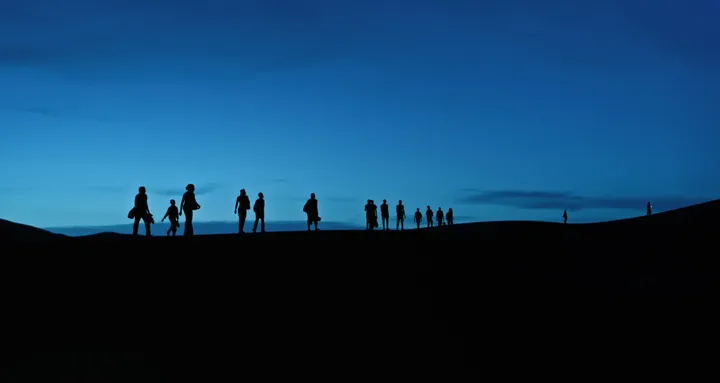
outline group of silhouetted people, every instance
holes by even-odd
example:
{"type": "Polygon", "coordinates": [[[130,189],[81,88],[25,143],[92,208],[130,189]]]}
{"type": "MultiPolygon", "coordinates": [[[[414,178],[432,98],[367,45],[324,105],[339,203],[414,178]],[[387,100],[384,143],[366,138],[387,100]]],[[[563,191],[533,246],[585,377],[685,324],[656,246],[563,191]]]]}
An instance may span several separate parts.
{"type": "MultiPolygon", "coordinates": [[[[182,198],[179,210],[174,199],[170,199],[170,205],[161,221],[170,220],[170,228],[166,231],[167,236],[175,236],[180,225],[179,218],[185,213],[185,225],[184,236],[194,236],[193,219],[194,211],[200,209],[195,197],[195,188],[194,184],[188,184],[182,198]]],[[[128,218],[134,219],[133,230],[133,235],[138,235],[139,224],[141,219],[145,225],[147,237],[151,235],[151,224],[155,223],[149,209],[146,188],[141,185],[135,198],[134,206],[128,214],[128,218]]],[[[365,206],[366,220],[366,230],[372,231],[382,225],[382,231],[390,230],[389,222],[390,218],[389,207],[385,199],[380,206],[380,222],[378,222],[378,207],[372,199],[368,199],[365,206]]],[[[455,225],[452,207],[445,214],[439,206],[435,213],[429,205],[425,212],[427,228],[455,225]]],[[[241,189],[240,194],[236,199],[234,213],[239,217],[238,233],[244,233],[244,227],[247,216],[247,212],[251,207],[251,203],[245,189],[241,189]]],[[[318,231],[318,224],[321,220],[318,209],[318,202],[313,192],[302,209],[307,214],[307,229],[318,231]]],[[[265,232],[265,201],[264,196],[261,191],[252,207],[255,216],[252,232],[256,232],[260,223],[260,232],[265,232]]],[[[407,215],[401,199],[396,206],[396,230],[404,230],[404,221],[407,215]]],[[[423,217],[419,207],[413,216],[417,229],[420,229],[423,217]]],[[[648,200],[646,214],[649,218],[652,214],[652,205],[648,200]]],[[[562,214],[563,224],[567,224],[568,217],[566,208],[562,214]]]]}
{"type": "MultiPolygon", "coordinates": [[[[250,201],[245,189],[241,189],[240,194],[236,199],[234,214],[238,214],[239,222],[238,233],[244,233],[244,227],[247,215],[247,212],[250,208],[250,201]]],[[[253,211],[255,214],[255,219],[252,231],[254,234],[257,230],[258,224],[259,222],[261,226],[261,232],[265,232],[265,201],[263,193],[259,192],[256,200],[253,206],[253,211]]]]}
{"type": "MultiPolygon", "coordinates": [[[[169,219],[171,225],[167,233],[168,237],[171,233],[174,237],[180,225],[179,218],[184,212],[186,217],[184,235],[191,236],[194,234],[192,221],[194,211],[200,209],[200,205],[196,201],[194,192],[195,188],[193,184],[186,185],[186,192],[183,194],[179,210],[174,199],[170,199],[170,205],[165,215],[161,221],[169,219]]],[[[139,223],[141,219],[145,225],[146,231],[146,236],[151,236],[151,226],[154,222],[154,218],[149,209],[146,188],[142,186],[138,188],[138,193],[135,198],[134,206],[128,214],[128,218],[134,219],[133,230],[133,235],[138,235],[139,223]]]]}
{"type": "MultiPolygon", "coordinates": [[[[180,225],[179,218],[184,213],[186,218],[184,236],[194,236],[192,220],[194,211],[200,209],[200,205],[196,201],[194,192],[196,187],[192,184],[188,184],[181,201],[180,208],[176,207],[176,201],[172,199],[165,215],[161,222],[168,218],[171,224],[166,234],[175,236],[180,225]]],[[[146,229],[146,236],[151,236],[151,224],[155,223],[149,209],[146,188],[141,185],[135,198],[134,206],[128,214],[128,218],[134,219],[133,230],[133,235],[138,235],[139,224],[142,219],[146,229]]],[[[238,233],[244,233],[244,227],[247,216],[247,212],[250,208],[250,201],[245,189],[241,189],[240,194],[236,199],[234,214],[238,214],[239,221],[238,233]]],[[[314,230],[318,232],[318,224],[321,219],[318,210],[318,202],[313,192],[302,209],[307,215],[307,222],[308,232],[314,225],[314,230]]],[[[260,223],[260,232],[265,232],[265,201],[264,196],[261,191],[252,207],[255,214],[255,219],[252,232],[256,232],[260,223]]]]}
{"type": "MultiPolygon", "coordinates": [[[[438,207],[437,214],[433,213],[431,207],[427,205],[427,227],[434,227],[433,219],[436,217],[438,223],[438,227],[447,226],[451,226],[454,224],[452,207],[448,210],[447,214],[443,213],[442,209],[438,207]]],[[[372,231],[380,226],[378,221],[377,206],[372,199],[368,199],[365,206],[366,222],[366,230],[372,231]]],[[[401,199],[396,206],[396,230],[404,230],[404,221],[406,218],[405,208],[401,199]]],[[[386,200],[384,200],[380,207],[380,214],[382,230],[390,230],[389,222],[390,216],[389,211],[389,207],[386,200]]],[[[420,229],[423,216],[418,207],[414,217],[418,229],[420,229]]]]}
{"type": "MultiPolygon", "coordinates": [[[[185,213],[185,225],[184,236],[194,236],[193,223],[194,210],[201,209],[195,197],[195,188],[194,184],[188,184],[182,198],[179,209],[174,199],[170,199],[170,205],[161,221],[170,220],[170,227],[165,234],[175,236],[180,226],[179,218],[185,213]]],[[[133,229],[133,235],[138,235],[139,224],[142,219],[146,229],[146,236],[151,236],[151,224],[156,223],[149,209],[146,187],[140,186],[133,206],[127,217],[134,220],[133,229]]],[[[243,234],[248,211],[251,207],[251,203],[245,189],[241,189],[240,193],[235,202],[234,214],[238,214],[238,233],[243,234]]],[[[311,193],[303,208],[303,212],[307,214],[307,231],[318,231],[318,224],[321,219],[319,215],[318,204],[315,193],[311,193]]],[[[434,227],[434,217],[438,227],[453,225],[453,212],[450,208],[445,215],[440,207],[435,214],[429,205],[426,213],[428,227],[434,227]]],[[[252,207],[255,217],[252,233],[256,233],[260,223],[260,231],[265,233],[265,201],[264,196],[261,191],[252,207]]],[[[365,208],[367,221],[366,226],[367,230],[373,230],[379,227],[377,207],[373,200],[369,200],[365,208]]],[[[406,217],[405,208],[401,199],[396,207],[396,230],[404,230],[404,221],[406,217]]],[[[389,207],[385,199],[380,207],[380,216],[383,230],[390,230],[389,222],[390,218],[389,207]]],[[[418,207],[414,219],[419,230],[423,217],[418,207]]]]}
{"type": "MultiPolygon", "coordinates": [[[[247,215],[247,212],[250,208],[250,202],[245,189],[241,189],[240,194],[236,199],[234,213],[238,215],[239,220],[238,233],[244,233],[244,227],[247,215]]],[[[321,219],[318,212],[318,203],[314,193],[311,193],[310,199],[304,205],[303,210],[307,215],[307,223],[308,231],[311,231],[311,226],[315,225],[313,230],[318,231],[318,223],[321,219]]],[[[255,220],[252,231],[254,234],[257,230],[259,222],[261,232],[265,233],[265,201],[263,193],[260,192],[253,206],[253,211],[255,214],[255,220]]]]}

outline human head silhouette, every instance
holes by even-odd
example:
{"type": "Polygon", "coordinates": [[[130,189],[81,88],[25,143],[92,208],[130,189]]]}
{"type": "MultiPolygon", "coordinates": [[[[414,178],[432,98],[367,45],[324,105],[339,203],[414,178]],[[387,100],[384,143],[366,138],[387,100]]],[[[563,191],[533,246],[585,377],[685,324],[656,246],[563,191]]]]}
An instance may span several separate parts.
{"type": "Polygon", "coordinates": [[[146,192],[146,188],[144,186],[140,186],[138,190],[140,194],[145,194],[146,192]]]}
{"type": "Polygon", "coordinates": [[[369,199],[367,201],[368,205],[369,204],[373,201],[369,199]]]}
{"type": "Polygon", "coordinates": [[[450,208],[449,207],[448,212],[452,212],[452,208],[450,208]]]}
{"type": "Polygon", "coordinates": [[[263,193],[261,192],[259,192],[258,195],[259,198],[263,198],[263,193]]]}
{"type": "Polygon", "coordinates": [[[193,184],[189,184],[186,186],[186,190],[193,192],[195,190],[195,186],[193,184]]]}
{"type": "Polygon", "coordinates": [[[173,199],[171,199],[170,202],[171,205],[175,205],[176,203],[177,202],[173,199]]]}
{"type": "Polygon", "coordinates": [[[418,213],[420,210],[420,208],[417,208],[418,213]]]}
{"type": "Polygon", "coordinates": [[[383,203],[385,204],[387,202],[384,198],[383,203]]]}
{"type": "Polygon", "coordinates": [[[310,197],[311,199],[315,199],[316,195],[315,197],[315,193],[311,193],[310,197]]]}
{"type": "Polygon", "coordinates": [[[246,191],[245,189],[241,189],[240,191],[240,195],[246,195],[246,191]]]}
{"type": "Polygon", "coordinates": [[[427,209],[430,210],[431,210],[431,208],[428,204],[427,209]]]}
{"type": "Polygon", "coordinates": [[[399,204],[402,204],[402,200],[399,200],[399,204]]]}

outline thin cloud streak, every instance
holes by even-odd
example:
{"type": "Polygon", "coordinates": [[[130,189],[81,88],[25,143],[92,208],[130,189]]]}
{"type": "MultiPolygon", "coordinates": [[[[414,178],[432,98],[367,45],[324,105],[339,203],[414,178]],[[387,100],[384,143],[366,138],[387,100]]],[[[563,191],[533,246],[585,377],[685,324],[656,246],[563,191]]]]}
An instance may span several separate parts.
{"type": "Polygon", "coordinates": [[[649,200],[658,210],[670,210],[708,201],[710,199],[673,196],[641,198],[635,197],[598,197],[577,195],[567,192],[530,191],[512,190],[500,190],[498,191],[476,191],[472,194],[459,198],[456,202],[464,204],[509,206],[524,209],[566,209],[570,211],[577,211],[591,209],[609,209],[642,210],[646,208],[646,204],[649,200]]]}
{"type": "MultiPolygon", "coordinates": [[[[164,188],[154,189],[148,188],[148,194],[155,194],[164,196],[169,197],[173,197],[182,196],[186,192],[185,188],[164,188]]],[[[210,184],[199,185],[195,185],[195,195],[197,196],[210,194],[219,188],[219,184],[210,183],[210,184]]]]}

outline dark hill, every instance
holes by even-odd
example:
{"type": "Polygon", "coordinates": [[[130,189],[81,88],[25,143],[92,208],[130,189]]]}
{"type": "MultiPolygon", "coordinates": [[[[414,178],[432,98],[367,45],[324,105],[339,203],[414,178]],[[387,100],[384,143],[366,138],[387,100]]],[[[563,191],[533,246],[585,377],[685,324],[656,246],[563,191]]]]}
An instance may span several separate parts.
{"type": "Polygon", "coordinates": [[[4,344],[43,344],[58,350],[141,350],[144,354],[106,356],[132,364],[149,381],[206,381],[242,377],[255,368],[265,371],[336,370],[347,372],[386,368],[420,372],[435,367],[448,372],[460,366],[480,367],[484,374],[516,372],[537,376],[539,369],[598,371],[636,369],[649,363],[676,363],[689,357],[702,358],[704,347],[717,341],[718,269],[718,200],[649,217],[598,224],[571,225],[531,222],[495,222],[461,225],[451,228],[398,232],[336,232],[201,236],[193,238],[135,238],[119,235],[102,235],[37,242],[22,241],[15,258],[5,257],[4,311],[13,335],[4,344]]]}
{"type": "Polygon", "coordinates": [[[48,231],[31,226],[0,219],[0,240],[5,241],[11,241],[26,240],[33,241],[59,237],[62,235],[55,234],[48,231]]]}

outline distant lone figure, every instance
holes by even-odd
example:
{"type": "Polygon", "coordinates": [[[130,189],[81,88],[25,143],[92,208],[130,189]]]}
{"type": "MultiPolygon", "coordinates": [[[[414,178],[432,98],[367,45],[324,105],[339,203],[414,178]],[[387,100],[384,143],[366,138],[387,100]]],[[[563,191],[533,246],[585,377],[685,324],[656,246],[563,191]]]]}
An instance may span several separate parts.
{"type": "Polygon", "coordinates": [[[137,237],[138,233],[139,223],[141,219],[145,225],[146,231],[146,236],[151,236],[151,229],[152,215],[149,210],[148,203],[148,198],[146,193],[146,189],[143,185],[137,190],[139,191],[135,198],[134,207],[134,212],[133,235],[137,237]]]}
{"type": "Polygon", "coordinates": [[[168,217],[171,225],[167,232],[167,236],[169,236],[171,232],[174,237],[179,227],[179,212],[175,199],[170,199],[170,205],[167,210],[166,214],[164,216],[161,221],[162,223],[168,217]]]}
{"type": "Polygon", "coordinates": [[[238,233],[244,233],[244,227],[246,220],[247,215],[247,211],[251,208],[249,198],[246,193],[245,189],[241,189],[240,194],[236,199],[235,209],[234,212],[239,216],[239,222],[238,233]]]}
{"type": "Polygon", "coordinates": [[[318,206],[318,202],[315,193],[311,193],[310,198],[305,204],[303,208],[303,212],[307,213],[307,225],[308,231],[311,231],[311,225],[314,224],[314,230],[318,232],[318,223],[320,220],[318,206]]]}
{"type": "Polygon", "coordinates": [[[563,214],[562,218],[563,216],[564,224],[568,223],[567,222],[567,218],[568,219],[566,208],[563,213],[563,214]]]}
{"type": "Polygon", "coordinates": [[[200,205],[196,201],[194,192],[196,187],[192,184],[188,184],[186,187],[186,191],[183,196],[181,202],[179,215],[181,216],[184,212],[186,220],[184,232],[183,236],[194,236],[193,222],[192,224],[194,211],[200,209],[200,205]]]}
{"type": "Polygon", "coordinates": [[[452,226],[454,223],[453,209],[451,208],[449,208],[445,216],[447,223],[448,226],[452,226]]]}
{"type": "Polygon", "coordinates": [[[404,205],[403,206],[402,200],[399,200],[398,204],[396,207],[396,213],[397,217],[396,226],[396,230],[404,230],[404,220],[406,217],[404,205]]]}
{"type": "Polygon", "coordinates": [[[383,202],[380,207],[381,213],[383,230],[389,230],[389,208],[387,204],[387,202],[384,198],[383,202]]]}
{"type": "Polygon", "coordinates": [[[418,207],[414,215],[414,219],[416,223],[417,227],[417,229],[420,229],[420,227],[422,219],[422,214],[419,208],[418,207]]]}
{"type": "Polygon", "coordinates": [[[253,209],[255,213],[255,220],[252,232],[255,233],[258,225],[258,221],[261,221],[261,232],[264,233],[265,231],[265,223],[264,219],[265,205],[264,197],[262,192],[258,193],[258,198],[255,202],[253,209]]]}
{"type": "Polygon", "coordinates": [[[438,227],[442,227],[444,222],[444,214],[440,207],[439,206],[437,212],[436,216],[437,220],[437,225],[438,227]]]}
{"type": "Polygon", "coordinates": [[[427,206],[426,215],[427,222],[427,226],[428,228],[433,227],[433,212],[430,206],[427,206]]]}
{"type": "Polygon", "coordinates": [[[652,206],[650,202],[651,201],[648,201],[647,206],[647,210],[646,214],[647,216],[651,216],[652,214],[652,206]]]}

